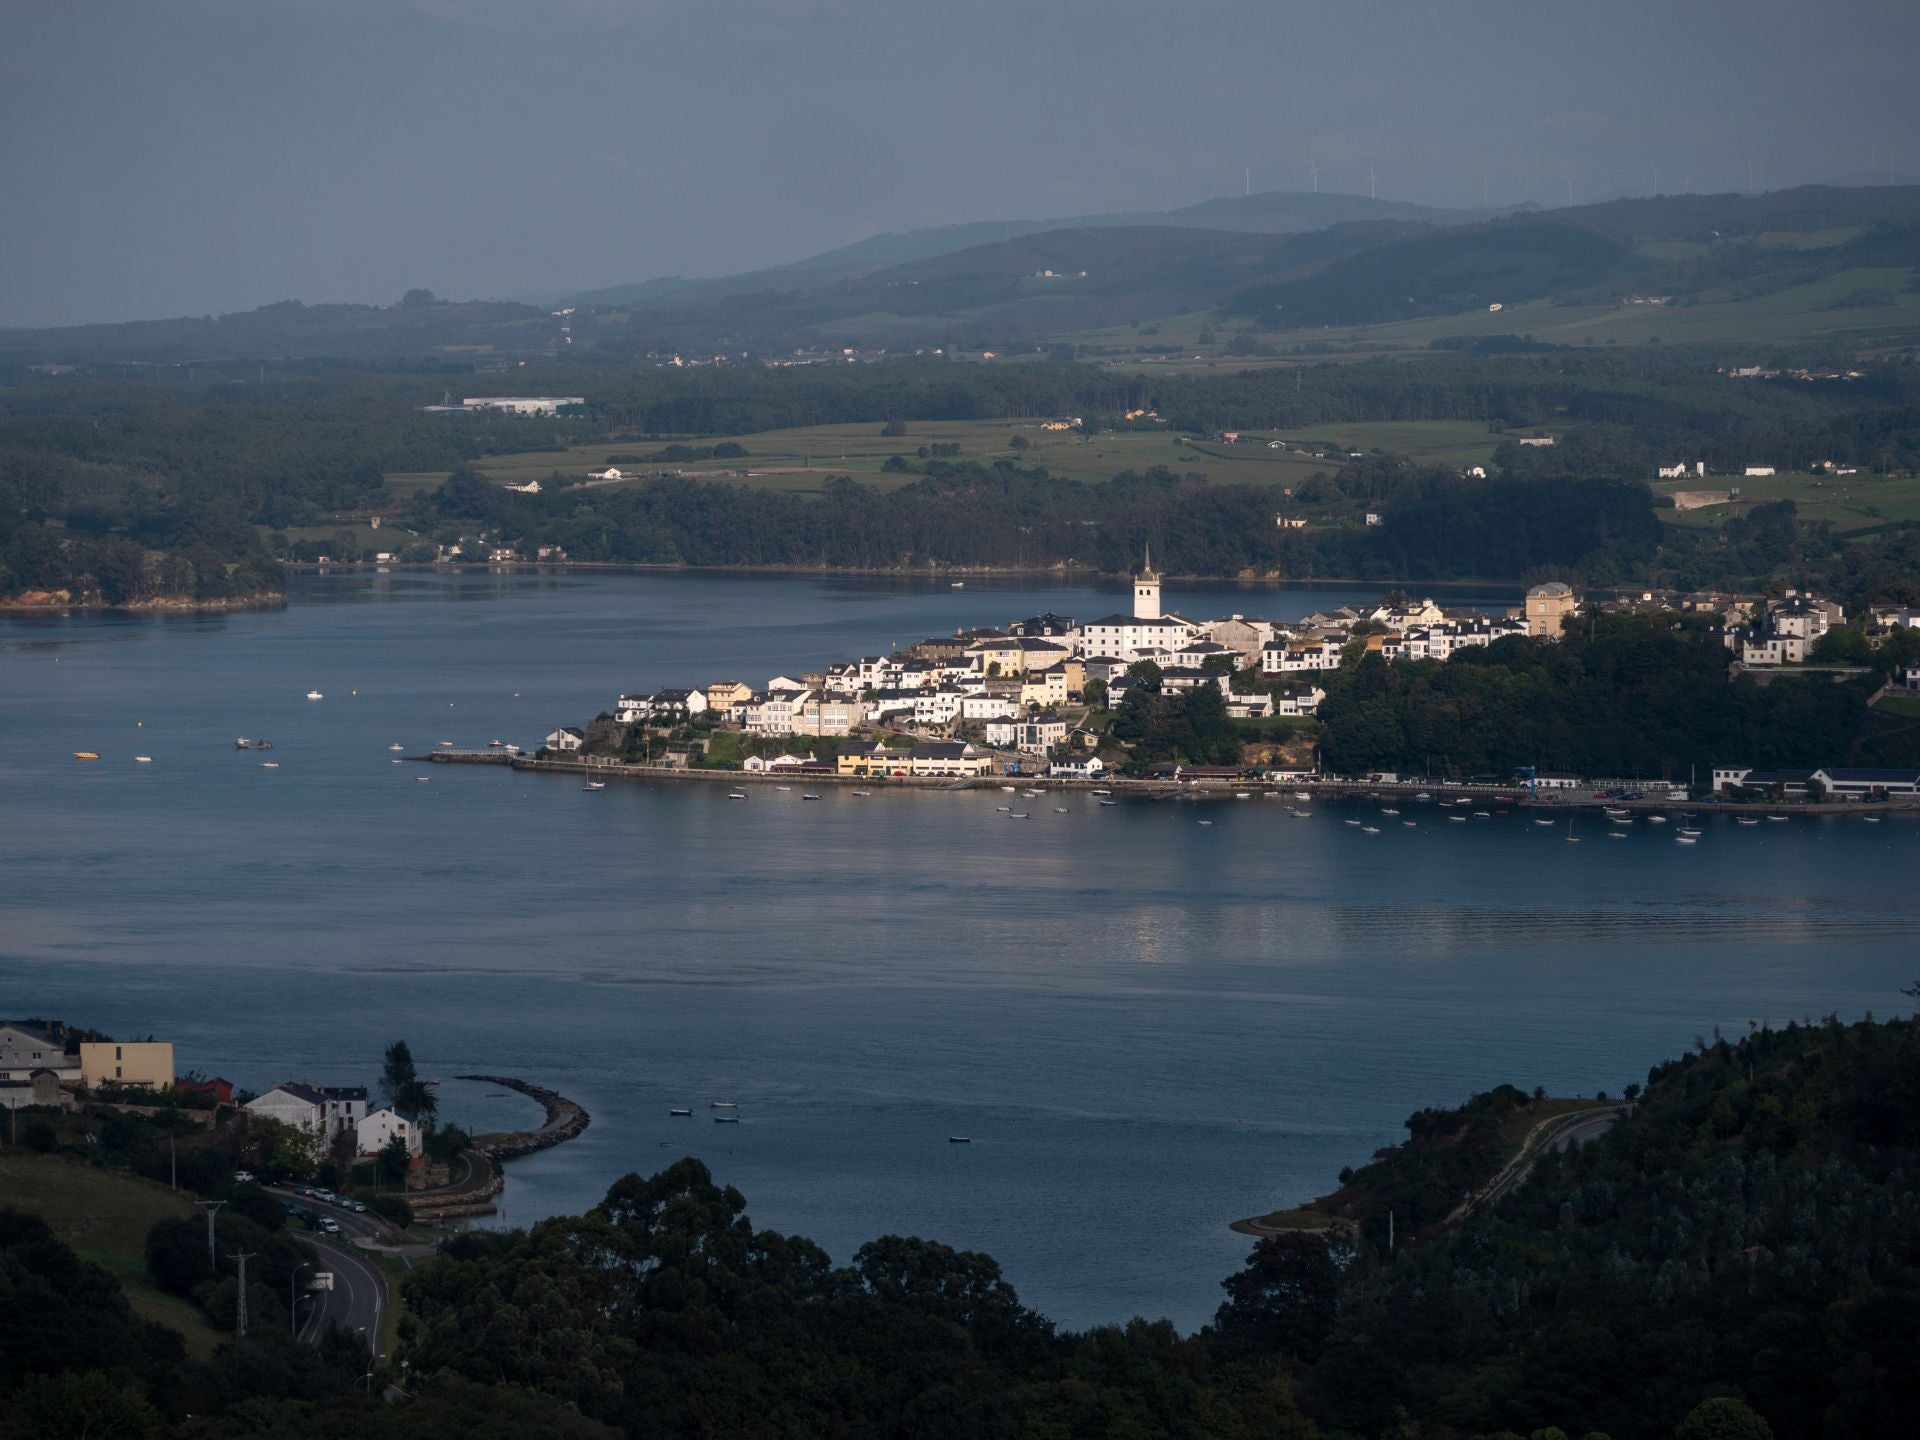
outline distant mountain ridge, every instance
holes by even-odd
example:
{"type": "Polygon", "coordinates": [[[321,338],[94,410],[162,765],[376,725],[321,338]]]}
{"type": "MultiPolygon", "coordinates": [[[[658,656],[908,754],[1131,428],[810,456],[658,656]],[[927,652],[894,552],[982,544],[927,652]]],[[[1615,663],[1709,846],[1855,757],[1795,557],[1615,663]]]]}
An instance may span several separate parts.
{"type": "Polygon", "coordinates": [[[1121,212],[1050,219],[977,221],[879,234],[799,260],[737,275],[697,279],[669,277],[578,292],[554,301],[555,306],[617,306],[639,310],[705,304],[748,293],[797,290],[827,286],[890,268],[1052,231],[1152,227],[1282,234],[1317,230],[1356,221],[1397,220],[1449,225],[1487,218],[1492,212],[1454,210],[1333,192],[1270,191],[1246,196],[1220,197],[1165,212],[1121,212]]]}

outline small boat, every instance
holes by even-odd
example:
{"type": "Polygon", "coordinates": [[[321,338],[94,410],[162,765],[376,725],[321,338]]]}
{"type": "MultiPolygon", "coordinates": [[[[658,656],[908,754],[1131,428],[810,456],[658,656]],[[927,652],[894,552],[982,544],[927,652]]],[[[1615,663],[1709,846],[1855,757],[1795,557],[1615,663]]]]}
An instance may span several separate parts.
{"type": "Polygon", "coordinates": [[[96,761],[101,758],[98,752],[87,750],[73,752],[73,758],[78,761],[96,761]]]}
{"type": "Polygon", "coordinates": [[[1758,818],[1741,816],[1736,818],[1736,823],[1742,826],[1757,826],[1760,822],[1758,818]]]}
{"type": "Polygon", "coordinates": [[[438,746],[442,748],[454,748],[455,742],[450,739],[443,739],[438,742],[438,746]]]}
{"type": "Polygon", "coordinates": [[[1877,816],[1862,816],[1864,823],[1881,823],[1881,817],[1877,816]]]}
{"type": "Polygon", "coordinates": [[[1020,791],[1022,798],[1038,798],[1042,792],[1035,790],[1020,791]]]}
{"type": "Polygon", "coordinates": [[[737,1102],[710,1100],[710,1109],[721,1110],[731,1110],[737,1108],[737,1102]]]}
{"type": "Polygon", "coordinates": [[[855,798],[870,798],[872,792],[864,790],[855,790],[850,793],[855,798]]]}
{"type": "Polygon", "coordinates": [[[1404,828],[1417,828],[1417,824],[1418,822],[1410,820],[1402,820],[1402,824],[1404,828]]]}
{"type": "Polygon", "coordinates": [[[419,783],[430,783],[432,777],[428,776],[417,776],[415,780],[419,783]]]}
{"type": "Polygon", "coordinates": [[[1398,808],[1388,807],[1383,807],[1380,813],[1384,816],[1395,817],[1399,816],[1401,812],[1398,808]]]}
{"type": "Polygon", "coordinates": [[[1003,793],[1016,793],[1016,787],[1009,785],[1003,785],[999,787],[1003,793]]]}
{"type": "Polygon", "coordinates": [[[1203,819],[1196,822],[1199,825],[1205,827],[1209,827],[1214,823],[1210,820],[1203,819]]]}
{"type": "Polygon", "coordinates": [[[775,788],[781,792],[790,792],[792,787],[787,785],[780,785],[775,788]]]}
{"type": "Polygon", "coordinates": [[[1468,817],[1461,815],[1449,815],[1447,820],[1457,823],[1466,823],[1468,817]]]}
{"type": "Polygon", "coordinates": [[[276,769],[280,767],[278,762],[261,762],[261,768],[272,768],[276,769]]]}
{"type": "Polygon", "coordinates": [[[522,753],[522,747],[514,744],[507,744],[504,748],[504,753],[511,755],[518,755],[522,753]]]}
{"type": "Polygon", "coordinates": [[[600,791],[607,788],[607,782],[603,781],[587,781],[583,786],[583,790],[588,791],[600,791]]]}
{"type": "Polygon", "coordinates": [[[1538,826],[1547,827],[1552,827],[1555,823],[1552,819],[1536,819],[1534,823],[1538,826]]]}
{"type": "Polygon", "coordinates": [[[1296,791],[1293,798],[1297,801],[1306,801],[1311,799],[1310,793],[1303,791],[1296,791]]]}
{"type": "Polygon", "coordinates": [[[1771,822],[1779,822],[1784,823],[1790,818],[1784,815],[1770,814],[1765,818],[1771,822]]]}
{"type": "Polygon", "coordinates": [[[1694,845],[1698,843],[1699,836],[1683,833],[1676,835],[1676,843],[1683,845],[1694,845]]]}
{"type": "Polygon", "coordinates": [[[1054,813],[1068,813],[1068,807],[1062,807],[1056,806],[1054,809],[1054,813]]]}
{"type": "Polygon", "coordinates": [[[392,752],[404,752],[404,746],[396,742],[390,743],[387,749],[392,752]]]}
{"type": "Polygon", "coordinates": [[[390,763],[397,764],[403,764],[404,762],[401,757],[390,757],[390,763]]]}
{"type": "Polygon", "coordinates": [[[714,1115],[713,1118],[714,1123],[736,1124],[740,1123],[740,1117],[736,1115],[714,1115]]]}
{"type": "Polygon", "coordinates": [[[1477,810],[1473,812],[1474,818],[1491,818],[1490,812],[1482,810],[1477,810]]]}
{"type": "Polygon", "coordinates": [[[1620,831],[1608,831],[1608,838],[1618,840],[1623,840],[1631,837],[1626,832],[1620,831]]]}
{"type": "Polygon", "coordinates": [[[972,1137],[959,1135],[949,1135],[949,1143],[954,1144],[970,1144],[972,1137]]]}
{"type": "Polygon", "coordinates": [[[1293,808],[1290,813],[1296,818],[1305,819],[1312,818],[1313,811],[1297,808],[1293,808]]]}
{"type": "Polygon", "coordinates": [[[134,757],[136,764],[152,764],[152,756],[138,755],[134,757]]]}
{"type": "MultiPolygon", "coordinates": [[[[1009,811],[1009,819],[1024,820],[1030,818],[1029,812],[1013,812],[1009,811]]],[[[1211,822],[1201,822],[1205,824],[1211,822]]]]}
{"type": "Polygon", "coordinates": [[[1363,826],[1362,830],[1364,834],[1377,834],[1381,833],[1378,827],[1370,826],[1363,826]]]}
{"type": "Polygon", "coordinates": [[[1431,800],[1431,795],[1427,792],[1422,791],[1416,794],[1414,798],[1420,802],[1426,802],[1431,800]]]}
{"type": "Polygon", "coordinates": [[[1348,818],[1343,823],[1349,826],[1358,827],[1363,823],[1358,819],[1348,818]]]}
{"type": "Polygon", "coordinates": [[[1648,823],[1656,825],[1663,825],[1669,823],[1668,817],[1660,815],[1651,815],[1647,817],[1648,823]]]}
{"type": "Polygon", "coordinates": [[[1103,788],[1096,788],[1090,792],[1096,796],[1108,796],[1113,793],[1111,789],[1103,788]]]}
{"type": "Polygon", "coordinates": [[[1234,798],[1237,800],[1246,800],[1251,798],[1251,792],[1243,792],[1234,792],[1234,798]]]}
{"type": "Polygon", "coordinates": [[[966,581],[956,581],[954,582],[950,582],[949,588],[956,589],[960,589],[965,588],[966,581]]]}
{"type": "Polygon", "coordinates": [[[732,791],[727,794],[727,799],[744,801],[749,798],[745,792],[739,791],[732,791]]]}
{"type": "Polygon", "coordinates": [[[493,749],[504,749],[506,743],[496,738],[488,741],[488,748],[493,749]]]}
{"type": "Polygon", "coordinates": [[[311,690],[307,693],[306,698],[311,701],[316,701],[324,699],[323,693],[317,690],[311,690]]]}
{"type": "Polygon", "coordinates": [[[1001,806],[995,806],[996,812],[1003,813],[1011,813],[1011,806],[1007,805],[1003,805],[1001,806]]]}
{"type": "Polygon", "coordinates": [[[1681,827],[1678,833],[1680,837],[1688,839],[1697,839],[1703,834],[1702,830],[1695,828],[1681,827]]]}
{"type": "Polygon", "coordinates": [[[1107,799],[1103,799],[1097,802],[1101,807],[1114,807],[1118,805],[1118,801],[1107,799]]]}
{"type": "Polygon", "coordinates": [[[810,792],[802,794],[801,799],[804,801],[817,801],[821,798],[819,794],[810,792]]]}
{"type": "Polygon", "coordinates": [[[693,1114],[693,1110],[689,1107],[676,1107],[669,1110],[670,1117],[675,1117],[690,1118],[693,1114]]]}

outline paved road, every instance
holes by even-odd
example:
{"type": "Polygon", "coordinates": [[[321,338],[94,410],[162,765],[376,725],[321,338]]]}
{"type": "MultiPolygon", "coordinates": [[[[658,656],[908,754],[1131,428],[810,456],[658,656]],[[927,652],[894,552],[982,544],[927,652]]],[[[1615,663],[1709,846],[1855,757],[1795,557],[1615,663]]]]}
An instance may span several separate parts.
{"type": "MultiPolygon", "coordinates": [[[[380,1323],[390,1301],[386,1277],[376,1264],[355,1249],[355,1241],[395,1248],[402,1237],[391,1224],[371,1214],[359,1213],[303,1194],[297,1186],[264,1187],[278,1198],[296,1203],[338,1223],[341,1233],[331,1236],[291,1231],[314,1246],[320,1265],[334,1276],[332,1290],[314,1290],[300,1300],[299,1337],[316,1345],[331,1323],[363,1333],[377,1358],[380,1348],[380,1323]]],[[[303,1272],[300,1279],[309,1280],[312,1272],[303,1272]]],[[[412,1263],[403,1253],[403,1263],[412,1263]]]]}
{"type": "Polygon", "coordinates": [[[1468,1207],[1469,1211],[1494,1202],[1526,1182],[1541,1151],[1564,1151],[1597,1139],[1621,1120],[1627,1112],[1623,1106],[1582,1113],[1557,1129],[1527,1153],[1523,1161],[1514,1165],[1497,1183],[1468,1207]]]}
{"type": "Polygon", "coordinates": [[[380,1325],[388,1303],[386,1278],[372,1261],[330,1238],[314,1237],[310,1240],[320,1261],[333,1276],[333,1289],[313,1291],[305,1302],[299,1337],[316,1345],[331,1323],[364,1335],[376,1359],[381,1350],[380,1325]]]}

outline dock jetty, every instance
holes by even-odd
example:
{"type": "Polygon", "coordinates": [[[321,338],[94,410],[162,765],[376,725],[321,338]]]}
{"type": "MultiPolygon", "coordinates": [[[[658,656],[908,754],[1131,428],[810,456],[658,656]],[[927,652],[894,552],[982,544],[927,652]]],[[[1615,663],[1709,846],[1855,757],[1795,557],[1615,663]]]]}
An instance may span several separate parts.
{"type": "Polygon", "coordinates": [[[553,1090],[510,1076],[470,1074],[454,1078],[512,1089],[540,1102],[546,1113],[542,1125],[535,1130],[489,1133],[473,1137],[467,1153],[468,1168],[464,1178],[443,1188],[414,1192],[407,1197],[417,1218],[430,1224],[497,1213],[494,1199],[505,1188],[504,1162],[551,1148],[578,1135],[592,1122],[585,1107],[553,1090]]]}

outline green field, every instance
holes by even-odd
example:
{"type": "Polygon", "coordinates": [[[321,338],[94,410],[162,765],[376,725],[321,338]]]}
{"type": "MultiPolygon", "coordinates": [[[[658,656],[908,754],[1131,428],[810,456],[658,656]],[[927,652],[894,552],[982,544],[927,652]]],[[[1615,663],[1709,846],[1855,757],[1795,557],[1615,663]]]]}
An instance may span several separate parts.
{"type": "Polygon", "coordinates": [[[1698,529],[1717,528],[1732,516],[1760,504],[1787,498],[1794,500],[1802,520],[1830,522],[1841,535],[1871,530],[1893,522],[1920,519],[1920,479],[1861,474],[1850,476],[1787,474],[1765,477],[1713,476],[1689,480],[1659,480],[1652,485],[1657,495],[1689,490],[1740,490],[1739,496],[1729,504],[1704,507],[1680,512],[1661,511],[1662,518],[1673,524],[1698,529]]]}
{"type": "MultiPolygon", "coordinates": [[[[1312,427],[1297,431],[1248,433],[1238,445],[1199,440],[1167,430],[1110,432],[1086,439],[1073,432],[1043,432],[1034,421],[907,422],[905,437],[882,437],[878,423],[809,427],[727,437],[700,437],[703,445],[730,439],[747,448],[747,458],[631,467],[637,470],[678,469],[737,481],[726,472],[746,471],[746,483],[792,492],[816,492],[827,475],[844,474],[881,487],[909,483],[916,476],[883,471],[887,458],[900,453],[917,465],[917,447],[958,443],[957,459],[989,463],[1002,458],[1043,465],[1061,477],[1101,483],[1126,470],[1143,471],[1155,465],[1202,474],[1211,482],[1290,486],[1341,463],[1317,456],[1269,448],[1268,440],[1338,446],[1342,451],[1384,449],[1436,464],[1459,466],[1486,463],[1499,439],[1478,422],[1396,422],[1312,427]],[[1028,442],[1024,450],[1014,448],[1016,436],[1028,442]]],[[[629,443],[581,447],[562,457],[545,450],[478,461],[477,469],[504,485],[560,473],[578,476],[605,466],[609,455],[647,453],[661,446],[629,443]]]]}
{"type": "Polygon", "coordinates": [[[158,1290],[147,1275],[144,1260],[146,1232],[159,1220],[186,1217],[195,1213],[188,1195],[145,1180],[92,1167],[76,1160],[11,1151],[0,1155],[0,1204],[38,1215],[84,1259],[103,1265],[118,1278],[135,1313],[183,1334],[190,1353],[205,1359],[225,1337],[207,1324],[198,1309],[186,1301],[158,1290]]]}

